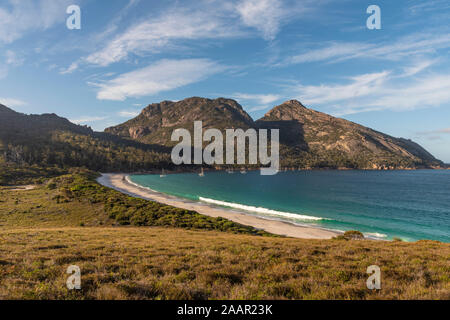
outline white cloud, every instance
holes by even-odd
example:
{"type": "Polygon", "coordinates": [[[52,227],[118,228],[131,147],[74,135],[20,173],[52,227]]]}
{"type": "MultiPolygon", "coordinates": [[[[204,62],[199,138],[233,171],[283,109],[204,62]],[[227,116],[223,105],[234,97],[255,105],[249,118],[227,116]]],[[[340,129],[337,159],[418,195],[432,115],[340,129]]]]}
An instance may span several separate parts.
{"type": "Polygon", "coordinates": [[[236,93],[232,95],[232,97],[238,100],[247,100],[256,101],[261,104],[269,104],[274,102],[280,99],[280,95],[270,94],[250,94],[240,93],[236,93]]]}
{"type": "Polygon", "coordinates": [[[347,42],[343,43],[333,42],[321,48],[307,51],[303,53],[285,59],[281,64],[285,65],[292,64],[296,64],[314,62],[335,62],[358,58],[365,58],[397,61],[403,59],[414,56],[432,53],[436,52],[436,50],[450,48],[450,34],[427,34],[416,34],[398,39],[392,43],[381,43],[377,44],[371,43],[357,43],[347,42]]]}
{"type": "Polygon", "coordinates": [[[244,35],[234,25],[222,17],[216,16],[213,12],[203,11],[191,11],[176,9],[164,14],[156,18],[146,20],[131,27],[123,33],[115,37],[102,49],[89,55],[84,60],[89,63],[104,66],[120,61],[128,57],[130,53],[140,55],[148,52],[153,53],[163,49],[173,46],[174,41],[179,40],[212,39],[234,37],[244,35]]]}
{"type": "Polygon", "coordinates": [[[262,32],[264,39],[269,40],[273,40],[276,36],[280,29],[280,26],[283,20],[287,16],[288,12],[284,7],[282,1],[278,0],[243,0],[238,4],[236,8],[244,24],[250,27],[253,27],[262,32]]]}
{"type": "Polygon", "coordinates": [[[258,111],[267,110],[271,108],[271,106],[269,105],[261,105],[263,106],[258,106],[252,107],[247,110],[247,112],[254,112],[258,111]]]}
{"type": "Polygon", "coordinates": [[[20,38],[25,34],[29,32],[40,31],[48,29],[59,22],[63,22],[66,18],[65,10],[69,4],[74,1],[68,0],[60,0],[56,1],[52,0],[8,0],[3,2],[3,6],[0,7],[0,42],[10,43],[20,38]]]}
{"type": "MultiPolygon", "coordinates": [[[[109,39],[104,46],[80,60],[84,63],[106,66],[126,59],[133,55],[144,55],[174,49],[181,50],[188,40],[190,45],[196,40],[211,40],[248,37],[253,35],[252,29],[256,29],[265,40],[274,40],[282,25],[295,18],[299,18],[310,8],[306,6],[313,2],[309,0],[298,5],[295,1],[283,0],[240,0],[227,2],[214,0],[200,0],[194,4],[184,4],[182,8],[178,6],[170,7],[162,13],[148,17],[109,39]]],[[[114,33],[118,30],[116,23],[112,23],[105,31],[98,35],[100,41],[114,33]]]]}
{"type": "Polygon", "coordinates": [[[150,66],[127,73],[121,75],[104,83],[94,84],[100,88],[97,94],[97,98],[101,100],[113,100],[122,101],[129,97],[141,97],[156,94],[160,92],[167,91],[203,80],[212,75],[225,69],[226,68],[210,60],[206,59],[166,60],[161,60],[150,66]]]}
{"type": "Polygon", "coordinates": [[[363,52],[363,51],[368,49],[372,46],[368,44],[356,43],[334,43],[322,48],[308,51],[304,53],[290,57],[285,60],[284,64],[296,64],[330,60],[331,59],[337,59],[339,58],[353,56],[357,53],[363,52]]]}
{"type": "Polygon", "coordinates": [[[8,107],[14,108],[15,107],[19,107],[27,105],[27,103],[21,100],[13,98],[4,98],[0,97],[0,104],[2,104],[8,107]]]}
{"type": "Polygon", "coordinates": [[[87,116],[85,117],[84,117],[76,119],[69,119],[70,122],[77,124],[84,124],[92,122],[103,121],[101,120],[105,120],[109,117],[104,116],[100,117],[101,116],[87,116]]]}
{"type": "Polygon", "coordinates": [[[121,110],[123,111],[119,111],[118,114],[121,117],[127,118],[131,118],[135,117],[139,115],[141,111],[139,110],[121,110]]]}
{"type": "Polygon", "coordinates": [[[6,63],[9,65],[15,66],[19,66],[23,64],[24,60],[23,58],[18,56],[15,52],[11,50],[7,50],[5,54],[6,59],[6,63]]]}
{"type": "Polygon", "coordinates": [[[305,86],[301,85],[296,87],[295,90],[301,98],[301,101],[307,104],[321,104],[333,102],[333,103],[365,96],[376,93],[381,89],[388,78],[390,72],[386,71],[378,73],[365,74],[350,78],[351,80],[350,84],[338,85],[331,85],[305,86]]]}
{"type": "Polygon", "coordinates": [[[77,68],[78,70],[78,64],[77,62],[73,62],[68,68],[64,68],[60,69],[60,72],[59,72],[61,75],[73,73],[77,68]]]}
{"type": "Polygon", "coordinates": [[[419,73],[428,68],[437,62],[437,60],[422,60],[424,61],[419,61],[414,65],[407,67],[404,68],[404,72],[402,75],[402,76],[407,77],[415,75],[419,73]]]}
{"type": "Polygon", "coordinates": [[[435,107],[450,103],[450,77],[446,74],[434,74],[407,81],[397,82],[399,76],[390,71],[386,71],[379,73],[367,74],[351,78],[351,83],[335,85],[301,86],[303,85],[291,87],[291,91],[295,92],[298,99],[306,104],[312,104],[333,109],[332,113],[336,115],[342,115],[361,112],[385,110],[400,111],[414,110],[420,108],[428,108],[435,107]]]}
{"type": "Polygon", "coordinates": [[[439,106],[445,103],[450,103],[450,76],[446,75],[434,75],[426,77],[422,77],[417,81],[403,85],[391,85],[384,88],[378,97],[371,103],[369,103],[369,106],[379,107],[381,109],[389,109],[398,111],[411,110],[424,107],[430,107],[439,106]]]}

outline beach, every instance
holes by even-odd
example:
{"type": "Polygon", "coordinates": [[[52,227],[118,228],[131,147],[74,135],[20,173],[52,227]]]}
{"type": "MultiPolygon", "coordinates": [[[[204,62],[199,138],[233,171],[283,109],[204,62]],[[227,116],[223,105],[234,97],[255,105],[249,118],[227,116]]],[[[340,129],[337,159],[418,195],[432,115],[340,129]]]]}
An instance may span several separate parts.
{"type": "Polygon", "coordinates": [[[222,217],[240,224],[250,226],[273,234],[297,238],[310,239],[330,239],[338,234],[337,232],[311,227],[299,226],[285,222],[266,219],[255,216],[226,209],[202,203],[178,198],[150,190],[147,188],[140,187],[130,183],[126,179],[128,175],[124,174],[104,174],[96,180],[102,185],[132,196],[161,203],[183,209],[195,211],[206,216],[217,217],[222,217]]]}

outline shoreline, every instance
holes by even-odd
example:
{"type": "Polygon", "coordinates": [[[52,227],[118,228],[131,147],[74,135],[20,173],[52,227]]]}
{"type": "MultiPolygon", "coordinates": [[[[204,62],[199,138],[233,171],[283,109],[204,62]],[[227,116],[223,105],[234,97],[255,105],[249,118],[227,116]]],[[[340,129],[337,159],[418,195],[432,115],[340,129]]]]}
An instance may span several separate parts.
{"type": "Polygon", "coordinates": [[[271,220],[218,207],[198,202],[183,199],[168,195],[129,183],[127,180],[129,174],[103,174],[97,179],[97,183],[128,195],[169,205],[180,208],[197,212],[204,215],[212,217],[222,217],[240,224],[253,227],[277,235],[306,239],[329,239],[340,234],[340,233],[329,230],[311,227],[299,226],[286,222],[275,220],[271,220]]]}

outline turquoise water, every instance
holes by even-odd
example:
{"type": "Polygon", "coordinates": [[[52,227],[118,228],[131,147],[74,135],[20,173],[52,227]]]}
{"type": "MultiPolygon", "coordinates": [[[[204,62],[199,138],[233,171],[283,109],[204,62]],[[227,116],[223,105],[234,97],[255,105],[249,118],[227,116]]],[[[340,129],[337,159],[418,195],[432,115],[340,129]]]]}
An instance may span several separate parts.
{"type": "Polygon", "coordinates": [[[371,238],[388,239],[399,237],[407,241],[413,241],[421,239],[429,239],[450,242],[450,170],[420,170],[416,171],[302,171],[282,172],[274,176],[261,176],[258,170],[244,174],[238,172],[231,174],[224,172],[207,172],[203,178],[195,174],[173,174],[162,178],[158,175],[137,175],[129,177],[132,182],[167,194],[198,201],[208,202],[253,214],[304,225],[311,225],[332,230],[360,230],[371,238]]]}

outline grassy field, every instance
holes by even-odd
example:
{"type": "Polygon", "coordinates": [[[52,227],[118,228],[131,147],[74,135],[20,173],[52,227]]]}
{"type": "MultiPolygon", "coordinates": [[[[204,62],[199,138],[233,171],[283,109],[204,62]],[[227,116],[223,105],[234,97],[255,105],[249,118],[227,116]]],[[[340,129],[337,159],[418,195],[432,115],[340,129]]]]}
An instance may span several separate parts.
{"type": "Polygon", "coordinates": [[[62,176],[28,191],[14,191],[0,186],[0,299],[285,299],[450,299],[450,245],[432,241],[420,241],[416,243],[344,240],[306,240],[276,237],[224,221],[210,220],[196,214],[128,197],[97,185],[87,175],[62,176]],[[379,265],[382,273],[382,289],[374,291],[366,288],[366,270],[369,265],[379,265]],[[69,265],[78,265],[81,269],[82,290],[68,290],[65,284],[67,277],[66,270],[69,265]],[[121,210],[126,212],[118,219],[121,210]]]}
{"type": "Polygon", "coordinates": [[[5,299],[272,299],[450,299],[450,285],[449,246],[429,241],[416,243],[378,242],[373,241],[307,240],[240,235],[211,231],[176,230],[158,227],[96,227],[74,228],[67,227],[46,229],[1,229],[0,234],[0,298],[5,299]],[[382,273],[382,289],[375,291],[366,289],[366,267],[374,264],[379,265],[382,273]],[[65,272],[69,265],[78,265],[81,269],[81,290],[69,291],[64,284],[68,276],[65,272]]]}

